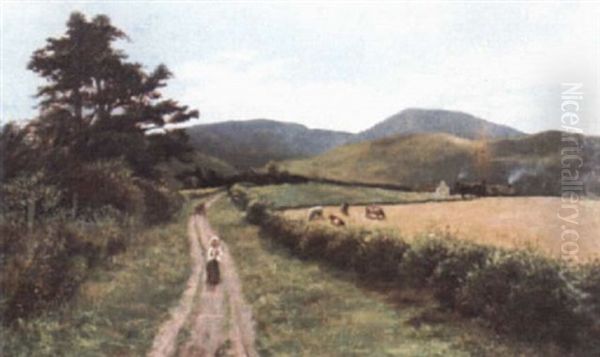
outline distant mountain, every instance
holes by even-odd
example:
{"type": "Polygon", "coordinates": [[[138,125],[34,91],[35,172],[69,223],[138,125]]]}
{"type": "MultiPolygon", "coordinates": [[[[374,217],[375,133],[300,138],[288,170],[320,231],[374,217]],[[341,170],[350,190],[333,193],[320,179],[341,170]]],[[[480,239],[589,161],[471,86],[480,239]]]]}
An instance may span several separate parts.
{"type": "MultiPolygon", "coordinates": [[[[488,183],[499,184],[513,184],[518,191],[529,194],[559,194],[561,189],[560,185],[561,169],[561,149],[565,144],[561,139],[562,132],[551,131],[523,137],[491,140],[472,140],[441,133],[411,134],[341,146],[325,153],[308,159],[285,161],[279,166],[295,174],[353,182],[378,183],[404,185],[419,189],[435,187],[442,179],[451,185],[458,179],[473,180],[486,179],[488,183]]],[[[584,165],[579,169],[579,173],[588,191],[600,195],[600,138],[578,136],[582,148],[580,152],[584,165]]]]}
{"type": "Polygon", "coordinates": [[[189,127],[186,131],[190,138],[190,142],[198,151],[222,160],[240,169],[252,167],[260,167],[272,160],[276,161],[317,155],[347,142],[354,135],[349,133],[316,129],[310,129],[300,124],[280,122],[272,120],[258,119],[243,121],[233,121],[189,127]]]}
{"type": "Polygon", "coordinates": [[[506,126],[495,124],[468,114],[456,111],[440,110],[418,109],[406,109],[399,113],[392,116],[377,124],[371,128],[360,133],[351,140],[356,142],[379,139],[400,134],[431,133],[444,133],[467,139],[496,138],[508,138],[522,136],[524,133],[506,126]]]}
{"type": "Polygon", "coordinates": [[[348,143],[375,140],[402,134],[427,133],[444,133],[467,139],[492,138],[510,138],[526,135],[514,129],[492,123],[465,113],[442,110],[407,109],[358,134],[318,129],[311,129],[299,124],[262,119],[242,121],[233,121],[195,126],[186,129],[191,142],[198,152],[217,158],[240,169],[263,166],[270,161],[280,161],[314,156],[348,143]]]}

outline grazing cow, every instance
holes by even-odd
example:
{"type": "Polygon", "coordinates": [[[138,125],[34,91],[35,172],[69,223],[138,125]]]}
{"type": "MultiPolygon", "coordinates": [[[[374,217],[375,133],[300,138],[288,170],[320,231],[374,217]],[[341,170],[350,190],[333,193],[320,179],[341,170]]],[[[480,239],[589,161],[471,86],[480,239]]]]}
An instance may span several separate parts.
{"type": "Polygon", "coordinates": [[[386,218],[385,212],[384,211],[382,207],[374,205],[370,205],[365,208],[365,214],[366,218],[373,219],[382,220],[386,218]]]}
{"type": "Polygon", "coordinates": [[[478,197],[482,197],[487,195],[487,185],[485,180],[479,182],[467,182],[457,181],[450,193],[454,195],[459,193],[463,199],[468,195],[472,195],[478,197]]]}
{"type": "Polygon", "coordinates": [[[332,214],[331,213],[328,217],[332,225],[333,224],[335,226],[345,226],[345,222],[340,218],[332,214]]]}
{"type": "Polygon", "coordinates": [[[349,211],[350,205],[346,202],[344,202],[340,207],[340,209],[341,213],[347,216],[349,215],[349,211]]]}
{"type": "Polygon", "coordinates": [[[317,219],[322,219],[323,217],[323,207],[321,206],[317,206],[310,208],[308,212],[308,218],[307,216],[308,221],[311,221],[317,219]]]}

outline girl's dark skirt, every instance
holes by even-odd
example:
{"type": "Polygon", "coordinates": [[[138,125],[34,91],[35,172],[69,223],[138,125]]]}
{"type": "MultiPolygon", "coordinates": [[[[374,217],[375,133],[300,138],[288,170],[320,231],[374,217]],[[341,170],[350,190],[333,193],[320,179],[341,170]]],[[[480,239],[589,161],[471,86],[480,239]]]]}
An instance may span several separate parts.
{"type": "Polygon", "coordinates": [[[216,285],[220,283],[220,274],[219,265],[217,260],[210,260],[207,264],[206,268],[207,270],[207,283],[211,285],[216,285]]]}

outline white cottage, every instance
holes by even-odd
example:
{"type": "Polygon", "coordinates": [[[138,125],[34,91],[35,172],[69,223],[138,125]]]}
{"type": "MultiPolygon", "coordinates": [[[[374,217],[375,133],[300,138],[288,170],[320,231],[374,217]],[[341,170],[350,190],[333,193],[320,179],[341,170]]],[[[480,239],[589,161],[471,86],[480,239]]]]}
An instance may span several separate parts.
{"type": "Polygon", "coordinates": [[[449,196],[450,194],[450,189],[448,185],[446,184],[444,180],[442,180],[435,190],[435,197],[438,198],[445,198],[449,196]]]}

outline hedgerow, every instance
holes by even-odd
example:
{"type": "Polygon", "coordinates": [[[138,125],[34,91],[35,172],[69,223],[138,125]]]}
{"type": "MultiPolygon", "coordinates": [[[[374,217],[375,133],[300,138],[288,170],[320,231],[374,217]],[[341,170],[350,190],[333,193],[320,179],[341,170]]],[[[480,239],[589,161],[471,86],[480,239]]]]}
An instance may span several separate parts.
{"type": "MultiPolygon", "coordinates": [[[[442,235],[421,237],[409,244],[394,231],[372,231],[350,227],[341,228],[309,224],[299,220],[286,219],[281,213],[270,210],[268,203],[251,201],[247,206],[247,217],[249,222],[260,225],[266,234],[261,235],[281,243],[303,259],[314,259],[344,270],[352,270],[369,281],[394,282],[402,286],[425,287],[432,289],[442,308],[454,310],[466,316],[480,318],[499,332],[510,333],[528,341],[552,341],[566,348],[584,343],[590,345],[594,335],[598,333],[598,317],[600,313],[600,262],[594,262],[574,268],[530,250],[511,250],[477,244],[442,235]]],[[[238,186],[235,199],[249,197],[242,186],[238,186]]]]}

